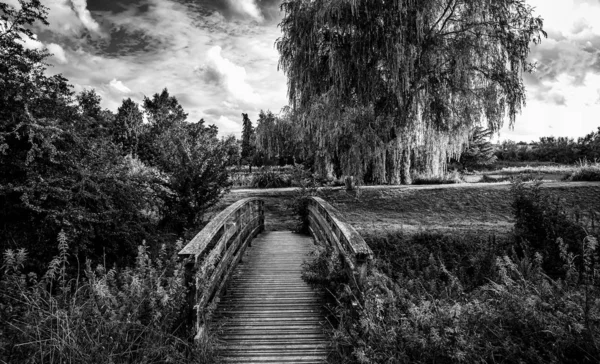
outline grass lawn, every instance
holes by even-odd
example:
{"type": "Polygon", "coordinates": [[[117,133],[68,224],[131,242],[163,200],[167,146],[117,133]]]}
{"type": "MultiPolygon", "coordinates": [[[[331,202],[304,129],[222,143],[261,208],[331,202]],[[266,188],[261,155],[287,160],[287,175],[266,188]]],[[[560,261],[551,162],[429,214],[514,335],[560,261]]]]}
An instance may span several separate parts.
{"type": "MultiPolygon", "coordinates": [[[[494,232],[500,234],[509,232],[513,226],[511,203],[510,183],[500,184],[467,184],[436,186],[383,186],[363,187],[358,194],[346,192],[343,188],[324,188],[320,190],[321,196],[342,212],[345,218],[359,230],[368,233],[378,230],[401,230],[407,233],[423,231],[446,231],[450,230],[494,232]]],[[[260,197],[265,200],[266,228],[270,230],[280,230],[293,229],[295,225],[295,218],[286,207],[286,203],[295,195],[292,189],[274,190],[234,190],[227,194],[213,210],[220,211],[233,202],[245,197],[260,197]]],[[[600,215],[600,183],[588,182],[549,182],[541,185],[564,200],[568,210],[594,211],[600,215]]]]}

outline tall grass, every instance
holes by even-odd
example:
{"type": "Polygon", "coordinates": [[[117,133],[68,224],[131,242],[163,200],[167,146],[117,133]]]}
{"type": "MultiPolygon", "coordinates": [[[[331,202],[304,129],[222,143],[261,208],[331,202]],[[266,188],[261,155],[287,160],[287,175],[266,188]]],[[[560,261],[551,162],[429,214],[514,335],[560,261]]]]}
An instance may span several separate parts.
{"type": "Polygon", "coordinates": [[[177,252],[183,246],[180,242],[170,249],[164,245],[155,259],[150,258],[145,244],[139,247],[135,266],[122,269],[109,269],[100,264],[93,266],[89,260],[84,265],[81,274],[69,275],[69,271],[80,271],[69,266],[69,250],[66,237],[63,232],[59,236],[59,254],[50,263],[42,278],[21,271],[28,257],[25,250],[9,250],[4,253],[0,289],[0,362],[11,363],[193,363],[215,363],[213,338],[207,337],[200,343],[193,343],[186,316],[186,306],[183,263],[178,260],[177,252]]]}
{"type": "Polygon", "coordinates": [[[582,234],[572,235],[578,225],[562,212],[562,207],[546,196],[540,187],[516,183],[513,188],[514,199],[513,206],[519,228],[514,238],[497,239],[486,234],[452,235],[424,233],[410,236],[399,233],[378,233],[365,237],[377,257],[370,268],[367,281],[362,291],[357,291],[344,281],[338,256],[333,251],[321,250],[317,258],[306,266],[305,276],[313,282],[323,285],[334,295],[333,311],[337,325],[333,330],[334,359],[341,363],[476,363],[600,363],[600,270],[598,254],[598,231],[580,226],[582,234]],[[553,231],[534,242],[530,240],[539,228],[553,231]],[[547,270],[554,271],[551,278],[547,270]]]}

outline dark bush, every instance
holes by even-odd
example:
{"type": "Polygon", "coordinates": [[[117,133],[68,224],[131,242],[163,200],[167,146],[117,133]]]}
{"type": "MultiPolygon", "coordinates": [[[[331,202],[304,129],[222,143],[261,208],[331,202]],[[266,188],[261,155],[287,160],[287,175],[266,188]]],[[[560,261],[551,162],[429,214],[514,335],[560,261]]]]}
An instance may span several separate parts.
{"type": "Polygon", "coordinates": [[[556,239],[561,238],[571,251],[580,259],[582,252],[581,242],[587,235],[585,228],[569,218],[569,214],[563,205],[560,199],[543,190],[539,181],[531,185],[526,185],[520,180],[515,180],[511,188],[513,195],[512,209],[515,217],[515,237],[526,254],[541,253],[543,257],[543,268],[551,275],[555,277],[565,272],[556,239]]]}
{"type": "Polygon", "coordinates": [[[291,182],[289,177],[285,176],[280,173],[270,170],[264,170],[254,176],[251,183],[251,187],[256,188],[276,188],[291,187],[291,182]]]}
{"type": "Polygon", "coordinates": [[[600,181],[600,165],[595,165],[593,166],[585,166],[578,169],[566,178],[570,181],[600,181]]]}

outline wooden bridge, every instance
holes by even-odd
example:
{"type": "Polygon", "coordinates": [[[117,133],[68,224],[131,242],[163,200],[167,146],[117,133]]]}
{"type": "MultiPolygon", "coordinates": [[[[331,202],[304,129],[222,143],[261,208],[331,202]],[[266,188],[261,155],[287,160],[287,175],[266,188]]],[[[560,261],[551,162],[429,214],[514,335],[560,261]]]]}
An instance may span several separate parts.
{"type": "Polygon", "coordinates": [[[264,202],[257,198],[247,198],[236,202],[213,218],[209,223],[179,254],[187,260],[186,269],[188,283],[192,288],[188,296],[189,320],[193,322],[197,339],[206,334],[206,326],[212,319],[219,328],[220,355],[224,362],[241,363],[326,363],[329,351],[327,325],[324,318],[323,295],[301,279],[301,265],[316,243],[332,247],[340,256],[350,280],[354,284],[360,285],[365,278],[367,265],[372,257],[372,252],[354,228],[344,222],[337,211],[325,201],[316,197],[307,199],[308,207],[307,223],[311,236],[284,231],[264,232],[264,202]]]}

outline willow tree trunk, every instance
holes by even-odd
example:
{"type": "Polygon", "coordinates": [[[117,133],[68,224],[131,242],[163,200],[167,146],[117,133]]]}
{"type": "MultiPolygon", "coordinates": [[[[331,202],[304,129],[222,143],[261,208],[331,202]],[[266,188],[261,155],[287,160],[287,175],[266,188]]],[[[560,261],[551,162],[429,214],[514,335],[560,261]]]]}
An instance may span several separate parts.
{"type": "Polygon", "coordinates": [[[401,157],[403,152],[399,138],[391,142],[387,150],[386,165],[386,174],[387,182],[392,185],[398,185],[402,183],[401,174],[401,157]]]}
{"type": "Polygon", "coordinates": [[[323,157],[318,159],[315,164],[316,168],[316,172],[319,177],[328,180],[334,180],[334,167],[332,159],[328,153],[324,153],[323,157]]]}
{"type": "Polygon", "coordinates": [[[401,162],[401,172],[400,170],[401,178],[401,183],[404,184],[411,184],[412,182],[410,170],[411,164],[411,153],[410,149],[406,148],[405,147],[402,151],[401,162]]]}
{"type": "Polygon", "coordinates": [[[324,170],[325,174],[324,177],[328,180],[333,180],[334,178],[334,165],[331,157],[327,154],[324,160],[324,170]]]}

